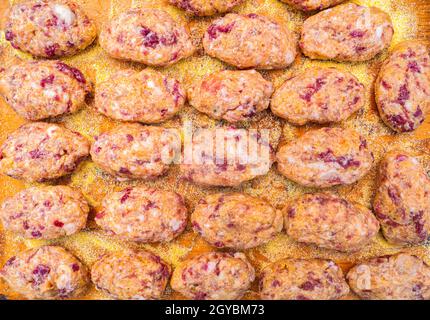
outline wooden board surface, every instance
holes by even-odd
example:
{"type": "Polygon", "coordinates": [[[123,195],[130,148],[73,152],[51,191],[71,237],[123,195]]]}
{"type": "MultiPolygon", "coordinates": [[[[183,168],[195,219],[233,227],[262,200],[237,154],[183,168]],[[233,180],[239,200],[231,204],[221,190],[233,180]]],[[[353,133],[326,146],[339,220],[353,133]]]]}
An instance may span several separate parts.
{"type": "MultiPolygon", "coordinates": [[[[364,63],[341,63],[312,61],[300,56],[290,68],[278,71],[263,72],[264,77],[272,81],[277,87],[292,74],[311,66],[334,66],[352,72],[365,84],[367,104],[362,110],[340,125],[355,128],[367,138],[378,162],[388,149],[403,148],[418,156],[430,171],[430,118],[415,133],[396,135],[381,122],[374,103],[373,84],[381,63],[388,55],[384,52],[371,61],[364,63]]],[[[146,249],[156,253],[174,266],[187,256],[214,249],[188,228],[180,237],[168,244],[140,245],[118,241],[104,235],[95,225],[92,213],[86,230],[73,236],[50,241],[24,239],[0,229],[0,266],[9,257],[21,250],[46,244],[56,244],[64,246],[74,253],[89,267],[102,252],[121,249],[127,247],[146,249]]],[[[196,55],[170,67],[159,69],[163,73],[174,76],[187,85],[196,79],[214,71],[229,68],[222,63],[205,55],[200,40],[205,29],[213,18],[193,18],[167,4],[167,0],[77,0],[96,22],[99,27],[112,16],[132,6],[145,5],[164,8],[176,18],[189,23],[195,43],[200,49],[196,55]]],[[[428,245],[406,248],[389,245],[380,235],[368,246],[355,254],[344,254],[295,243],[282,233],[268,244],[245,252],[257,271],[257,276],[261,269],[269,263],[285,257],[317,257],[334,259],[346,271],[356,262],[370,257],[404,251],[411,252],[420,256],[430,263],[430,250],[428,245]]],[[[184,196],[191,212],[199,199],[205,195],[222,190],[229,192],[229,188],[200,188],[179,179],[178,168],[174,168],[165,176],[151,183],[139,182],[118,182],[105,174],[89,160],[84,162],[73,175],[58,182],[80,188],[95,211],[103,196],[109,192],[130,185],[149,185],[179,192],[184,196]]],[[[392,46],[404,40],[418,38],[430,40],[430,0],[355,0],[360,4],[379,7],[391,15],[395,28],[395,33],[392,46]]],[[[287,199],[314,190],[298,186],[279,175],[274,166],[268,175],[247,183],[237,190],[264,198],[280,209],[287,199]]],[[[96,85],[117,70],[129,67],[139,70],[144,69],[143,65],[117,61],[110,58],[101,50],[97,42],[80,54],[63,60],[82,70],[96,85]]],[[[287,24],[298,34],[305,16],[277,0],[247,0],[233,11],[243,13],[260,13],[287,24]]],[[[90,103],[79,112],[56,120],[69,128],[80,132],[92,141],[95,135],[114,126],[115,122],[96,113],[90,103]]],[[[375,188],[376,165],[366,177],[353,185],[336,187],[331,190],[349,200],[356,201],[370,208],[375,188]]],[[[249,127],[270,128],[273,139],[291,140],[315,126],[294,127],[278,119],[269,112],[264,112],[259,120],[249,127]]],[[[4,141],[7,135],[24,122],[0,97],[0,142],[4,141]]],[[[197,126],[213,126],[217,123],[187,105],[178,116],[162,125],[168,127],[180,127],[185,120],[190,120],[197,126]]],[[[32,59],[29,55],[18,52],[5,42],[4,33],[0,29],[0,67],[6,67],[22,59],[32,59]]],[[[31,185],[6,177],[0,177],[0,201],[31,185]]],[[[18,1],[0,0],[0,23],[3,29],[7,8],[18,1]]],[[[0,293],[11,299],[22,299],[0,280],[0,293]]],[[[91,287],[83,299],[104,299],[108,297],[91,287]]],[[[257,281],[245,296],[246,300],[258,298],[257,281]]],[[[164,298],[184,298],[168,289],[164,298]]],[[[355,298],[352,294],[345,299],[355,298]]]]}

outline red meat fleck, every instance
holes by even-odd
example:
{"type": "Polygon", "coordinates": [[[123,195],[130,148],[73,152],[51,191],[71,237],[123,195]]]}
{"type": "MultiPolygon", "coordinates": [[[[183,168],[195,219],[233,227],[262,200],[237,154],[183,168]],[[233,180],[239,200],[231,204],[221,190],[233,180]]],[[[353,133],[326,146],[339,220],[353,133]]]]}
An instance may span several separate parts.
{"type": "Polygon", "coordinates": [[[416,73],[421,73],[421,70],[417,62],[416,61],[412,61],[408,63],[408,71],[410,71],[416,73]]]}
{"type": "Polygon", "coordinates": [[[359,30],[355,30],[351,32],[350,35],[353,38],[361,38],[365,35],[365,31],[359,30]]]}
{"type": "Polygon", "coordinates": [[[45,48],[45,54],[49,57],[54,57],[56,55],[56,51],[60,48],[59,44],[55,43],[55,44],[50,45],[46,47],[45,48]]]}
{"type": "Polygon", "coordinates": [[[33,231],[31,234],[33,238],[40,238],[42,235],[40,231],[33,231]]]}
{"type": "Polygon", "coordinates": [[[30,151],[29,154],[32,159],[37,159],[42,158],[45,154],[44,152],[39,150],[40,149],[37,149],[30,151]]]}
{"type": "Polygon", "coordinates": [[[43,283],[46,279],[51,271],[49,266],[41,264],[40,264],[32,271],[33,277],[34,285],[39,285],[43,283]]]}
{"type": "Polygon", "coordinates": [[[387,89],[387,90],[392,88],[392,86],[385,81],[383,80],[381,83],[384,88],[387,89]]]}
{"type": "Polygon", "coordinates": [[[120,203],[124,203],[129,197],[132,190],[131,188],[128,188],[124,190],[124,194],[123,195],[120,199],[120,203]]]}
{"type": "Polygon", "coordinates": [[[14,262],[16,260],[16,256],[11,257],[8,261],[7,259],[7,262],[5,264],[5,266],[11,266],[14,262]]]}
{"type": "Polygon", "coordinates": [[[279,287],[281,284],[279,280],[275,280],[273,281],[271,286],[274,287],[279,287]]]}
{"type": "Polygon", "coordinates": [[[399,93],[397,101],[399,104],[404,105],[406,101],[410,98],[410,93],[408,89],[406,84],[405,84],[401,86],[399,90],[399,93]]]}
{"type": "Polygon", "coordinates": [[[134,139],[134,138],[131,134],[127,134],[126,137],[128,142],[132,142],[134,139]]]}
{"type": "Polygon", "coordinates": [[[290,208],[288,211],[288,217],[290,218],[294,218],[296,213],[296,210],[294,208],[290,208]]]}
{"type": "Polygon", "coordinates": [[[127,175],[131,174],[130,170],[124,167],[122,167],[119,169],[119,173],[123,174],[127,174],[127,175]]]}
{"type": "Polygon", "coordinates": [[[207,32],[211,41],[217,38],[219,33],[230,33],[234,26],[234,22],[231,23],[226,25],[216,25],[214,24],[209,27],[207,31],[207,32]]]}
{"type": "Polygon", "coordinates": [[[214,243],[214,246],[218,248],[220,248],[224,247],[224,243],[220,241],[218,241],[214,243]]]}
{"type": "Polygon", "coordinates": [[[40,86],[43,88],[45,88],[47,84],[52,84],[55,78],[56,77],[52,74],[47,77],[43,78],[40,82],[40,86]]]}
{"type": "Polygon", "coordinates": [[[157,34],[148,28],[143,26],[140,32],[144,39],[143,45],[146,47],[148,47],[154,49],[160,42],[160,40],[157,34]]]}
{"type": "Polygon", "coordinates": [[[76,272],[80,270],[80,266],[76,263],[72,264],[72,269],[75,273],[76,272]]]}
{"type": "Polygon", "coordinates": [[[314,84],[310,85],[306,88],[306,93],[300,95],[300,98],[308,102],[310,102],[313,95],[317,93],[322,87],[326,82],[324,79],[320,78],[318,78],[314,84]]]}
{"type": "Polygon", "coordinates": [[[8,41],[12,41],[15,36],[13,32],[9,30],[8,29],[5,33],[5,39],[8,41]]]}
{"type": "Polygon", "coordinates": [[[86,83],[86,80],[84,76],[81,72],[81,71],[76,68],[71,67],[68,65],[64,63],[60,62],[58,62],[56,67],[59,71],[69,75],[75,78],[78,82],[82,83],[86,83]]]}
{"type": "Polygon", "coordinates": [[[55,220],[53,224],[55,224],[53,225],[60,228],[64,226],[64,223],[58,220],[55,220]]]}
{"type": "Polygon", "coordinates": [[[204,300],[206,298],[207,294],[203,292],[198,292],[194,294],[194,299],[197,300],[204,300]]]}

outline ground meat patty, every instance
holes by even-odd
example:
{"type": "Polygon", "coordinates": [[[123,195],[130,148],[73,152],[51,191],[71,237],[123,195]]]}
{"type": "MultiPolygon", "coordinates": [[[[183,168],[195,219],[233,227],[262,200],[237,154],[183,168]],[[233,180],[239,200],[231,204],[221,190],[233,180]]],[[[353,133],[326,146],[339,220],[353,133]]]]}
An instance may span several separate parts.
{"type": "Polygon", "coordinates": [[[83,106],[86,96],[91,92],[91,86],[86,80],[83,74],[79,70],[60,61],[29,61],[12,66],[3,73],[0,72],[0,92],[15,111],[21,116],[28,120],[38,120],[61,115],[75,112],[83,106]]]}
{"type": "Polygon", "coordinates": [[[408,254],[400,253],[400,254],[375,258],[357,265],[348,272],[347,277],[350,286],[353,291],[363,299],[374,300],[430,300],[430,267],[419,258],[408,254]]]}
{"type": "Polygon", "coordinates": [[[205,34],[203,40],[203,45],[205,50],[209,55],[241,69],[249,68],[264,69],[275,69],[284,68],[291,64],[294,60],[296,55],[296,40],[292,32],[284,25],[271,20],[267,17],[255,14],[242,15],[238,14],[228,14],[225,16],[217,19],[210,25],[205,34]]]}
{"type": "Polygon", "coordinates": [[[122,239],[141,242],[167,242],[172,240],[180,234],[185,228],[187,224],[187,210],[183,197],[174,192],[166,191],[143,187],[130,187],[121,191],[108,194],[103,200],[101,208],[96,216],[96,222],[99,226],[110,234],[117,235],[122,239]]]}
{"type": "Polygon", "coordinates": [[[220,13],[224,13],[230,11],[234,7],[239,4],[245,0],[209,0],[211,1],[205,0],[169,0],[170,3],[187,12],[197,16],[209,16],[220,13]]]}
{"type": "Polygon", "coordinates": [[[234,122],[252,119],[257,113],[268,108],[271,96],[273,92],[273,86],[270,82],[265,80],[256,70],[236,71],[225,70],[211,74],[192,86],[188,91],[189,103],[199,111],[207,114],[213,118],[218,120],[223,119],[230,122],[234,122]]]}
{"type": "Polygon", "coordinates": [[[103,133],[97,137],[91,148],[91,155],[94,162],[104,170],[111,174],[120,178],[127,179],[139,178],[144,179],[151,179],[159,176],[167,172],[174,159],[180,152],[181,148],[180,137],[172,130],[160,127],[152,126],[144,126],[135,123],[131,124],[122,124],[109,131],[103,133]]]}
{"type": "Polygon", "coordinates": [[[346,282],[342,271],[333,261],[318,259],[284,259],[274,263],[263,269],[260,284],[260,295],[262,299],[267,300],[336,300],[349,293],[349,287],[346,282]]]}
{"type": "Polygon", "coordinates": [[[159,123],[171,118],[184,106],[186,94],[179,82],[175,79],[163,76],[163,74],[149,69],[139,72],[130,69],[117,72],[113,77],[97,86],[95,101],[95,108],[101,113],[116,120],[125,121],[137,121],[145,123],[159,123]]]}
{"type": "Polygon", "coordinates": [[[200,234],[206,240],[211,244],[219,248],[224,247],[239,249],[247,249],[259,246],[274,238],[275,235],[282,230],[283,224],[283,220],[281,212],[275,209],[264,200],[241,193],[232,193],[228,194],[218,193],[206,197],[200,200],[192,215],[191,220],[194,230],[200,234]]]}
{"type": "Polygon", "coordinates": [[[386,156],[381,163],[379,173],[379,184],[373,204],[375,212],[381,223],[383,232],[386,239],[390,242],[398,244],[419,244],[426,240],[430,235],[430,180],[422,166],[416,158],[402,151],[391,151],[386,156]]]}
{"type": "Polygon", "coordinates": [[[282,174],[291,180],[304,186],[321,188],[344,184],[352,184],[361,178],[370,170],[374,160],[372,152],[368,149],[366,140],[353,129],[331,128],[322,128],[320,129],[308,131],[297,139],[279,148],[277,153],[278,169],[282,174]]]}
{"type": "Polygon", "coordinates": [[[309,11],[320,10],[339,4],[345,1],[346,0],[280,0],[292,6],[297,9],[307,12],[309,11]]]}
{"type": "Polygon", "coordinates": [[[355,203],[351,203],[333,194],[327,193],[318,193],[314,194],[306,194],[298,198],[293,200],[286,205],[283,211],[285,219],[285,228],[286,232],[290,237],[299,242],[314,244],[320,247],[346,252],[356,251],[362,248],[372,241],[379,231],[379,225],[378,221],[370,210],[365,207],[355,203]]]}
{"type": "Polygon", "coordinates": [[[13,47],[32,54],[36,56],[49,58],[70,55],[74,54],[90,45],[97,35],[96,26],[88,17],[76,3],[66,0],[56,0],[52,1],[44,0],[31,0],[13,5],[8,16],[5,31],[5,39],[10,42],[13,47]]]}
{"type": "Polygon", "coordinates": [[[208,252],[183,261],[174,271],[171,280],[171,287],[185,296],[191,299],[200,300],[229,300],[240,299],[249,288],[255,277],[255,272],[243,253],[230,253],[208,252]]]}
{"type": "Polygon", "coordinates": [[[174,63],[193,54],[195,50],[187,29],[182,25],[177,22],[165,11],[156,9],[140,8],[133,8],[119,15],[109,22],[102,30],[99,39],[101,47],[111,56],[115,58],[135,61],[154,66],[166,66],[174,63]]]}
{"type": "Polygon", "coordinates": [[[8,284],[12,289],[29,299],[58,299],[76,297],[85,291],[89,281],[89,277],[87,269],[76,257],[61,247],[55,246],[44,246],[21,252],[17,255],[9,259],[0,271],[0,275],[8,284]]]}
{"type": "Polygon", "coordinates": [[[126,251],[106,254],[100,257],[91,268],[91,278],[97,289],[101,290],[116,299],[129,300],[139,300],[160,299],[163,294],[170,276],[170,267],[156,255],[146,251],[126,251]]]}
{"type": "Polygon", "coordinates": [[[414,41],[408,41],[402,43],[394,50],[389,58],[383,64],[375,84],[375,92],[377,105],[382,119],[389,127],[398,132],[403,132],[415,130],[423,121],[430,108],[430,57],[428,48],[422,42],[414,41]]]}
{"type": "Polygon", "coordinates": [[[76,233],[85,227],[89,208],[87,203],[80,191],[66,186],[42,186],[40,187],[34,187],[21,191],[14,196],[6,199],[2,204],[0,208],[0,218],[5,229],[12,231],[26,238],[31,238],[52,239],[76,233]]]}
{"type": "Polygon", "coordinates": [[[78,133],[69,130],[56,124],[40,122],[35,122],[23,125],[9,135],[7,139],[0,148],[0,172],[17,179],[22,179],[31,182],[42,182],[51,179],[55,179],[68,174],[74,171],[80,161],[88,156],[90,146],[88,141],[78,133]]]}
{"type": "Polygon", "coordinates": [[[323,11],[305,20],[303,26],[301,35],[300,46],[304,54],[313,59],[331,59],[339,61],[365,61],[370,59],[389,46],[394,32],[393,26],[390,18],[388,14],[377,8],[360,6],[353,3],[349,3],[329,9],[323,11]]]}
{"type": "Polygon", "coordinates": [[[221,131],[211,129],[205,130],[199,130],[194,133],[192,138],[193,154],[192,158],[188,157],[185,150],[184,162],[180,165],[182,176],[185,179],[204,186],[238,186],[243,182],[251,180],[259,176],[267,174],[272,164],[273,159],[272,148],[268,140],[257,132],[228,128],[221,131]]]}
{"type": "Polygon", "coordinates": [[[303,125],[309,122],[323,123],[338,122],[346,119],[364,105],[365,99],[365,92],[364,87],[357,79],[354,75],[334,68],[323,68],[315,67],[306,70],[300,74],[286,81],[275,93],[272,98],[271,105],[271,109],[274,114],[296,125],[303,125]]]}

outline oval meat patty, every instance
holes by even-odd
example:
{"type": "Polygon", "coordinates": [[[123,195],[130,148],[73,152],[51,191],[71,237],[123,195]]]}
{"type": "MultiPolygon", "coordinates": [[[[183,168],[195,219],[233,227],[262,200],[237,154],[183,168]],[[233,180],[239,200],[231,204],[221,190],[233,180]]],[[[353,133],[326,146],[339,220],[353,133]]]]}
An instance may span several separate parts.
{"type": "Polygon", "coordinates": [[[381,163],[379,171],[379,184],[374,201],[373,205],[376,215],[380,221],[385,238],[390,242],[398,244],[418,244],[424,242],[430,235],[430,180],[425,170],[416,158],[405,152],[401,151],[391,151],[385,157],[381,163]]]}
{"type": "Polygon", "coordinates": [[[191,221],[194,229],[197,232],[207,241],[211,244],[217,247],[225,247],[239,249],[246,249],[255,247],[263,244],[273,239],[275,235],[281,231],[283,226],[283,220],[281,212],[275,209],[265,201],[255,197],[240,193],[228,193],[230,194],[217,193],[206,197],[200,200],[191,217],[191,221]]]}
{"type": "Polygon", "coordinates": [[[307,12],[317,10],[321,10],[341,3],[345,1],[346,0],[280,0],[292,6],[297,9],[307,12]]]}
{"type": "Polygon", "coordinates": [[[273,160],[272,148],[268,140],[257,132],[253,132],[246,130],[227,129],[219,128],[221,132],[212,129],[202,130],[198,130],[194,133],[192,138],[193,154],[192,158],[185,153],[185,158],[180,167],[183,178],[203,186],[238,186],[242,183],[263,175],[267,174],[272,164],[273,160]]]}
{"type": "Polygon", "coordinates": [[[270,82],[265,80],[256,70],[239,71],[223,70],[225,71],[216,72],[206,77],[189,88],[188,93],[189,103],[199,111],[207,114],[213,118],[218,120],[222,119],[231,122],[250,120],[258,113],[268,108],[273,90],[273,86],[270,82]]]}
{"type": "Polygon", "coordinates": [[[73,255],[61,247],[55,246],[44,246],[27,250],[19,253],[8,260],[0,271],[0,277],[4,279],[13,290],[23,295],[28,299],[59,299],[77,297],[86,290],[89,279],[87,268],[73,255]]]}
{"type": "Polygon", "coordinates": [[[176,156],[180,153],[181,147],[181,142],[177,132],[169,129],[153,126],[144,126],[134,123],[122,124],[110,130],[99,135],[91,148],[91,155],[94,162],[104,170],[110,174],[122,179],[152,179],[166,173],[176,156]]]}
{"type": "Polygon", "coordinates": [[[394,49],[391,55],[383,64],[375,84],[375,92],[377,105],[380,115],[383,120],[389,127],[398,132],[414,131],[424,120],[430,108],[430,57],[429,50],[424,43],[417,41],[408,41],[402,43],[394,49]]]}
{"type": "Polygon", "coordinates": [[[262,69],[276,69],[285,68],[293,62],[297,53],[296,46],[296,40],[293,34],[286,26],[271,20],[267,17],[255,14],[242,15],[238,14],[228,14],[225,16],[217,19],[210,25],[205,34],[203,40],[203,46],[208,55],[212,56],[241,69],[251,68],[262,69]]]}
{"type": "Polygon", "coordinates": [[[342,271],[333,261],[318,259],[284,259],[274,263],[263,269],[260,282],[260,295],[263,300],[336,300],[349,293],[349,287],[346,282],[342,271]]]}
{"type": "Polygon", "coordinates": [[[138,72],[130,69],[117,72],[111,78],[97,86],[95,98],[95,106],[97,111],[113,119],[123,121],[137,121],[145,123],[159,123],[171,118],[184,106],[186,94],[179,82],[175,79],[167,77],[156,71],[148,69],[138,72]]]}
{"type": "Polygon", "coordinates": [[[371,59],[390,45],[394,31],[392,23],[388,14],[377,8],[360,6],[353,3],[348,3],[325,10],[305,20],[303,26],[301,35],[300,46],[304,54],[310,58],[315,59],[329,59],[339,61],[365,61],[371,59]]]}
{"type": "Polygon", "coordinates": [[[275,92],[271,101],[271,109],[274,114],[296,125],[303,125],[309,122],[322,123],[339,122],[346,119],[363,106],[365,101],[365,92],[364,87],[357,79],[354,75],[334,68],[320,68],[316,67],[307,69],[302,73],[288,80],[279,88],[275,92]]]}
{"type": "Polygon", "coordinates": [[[350,286],[353,291],[363,299],[372,300],[430,300],[430,267],[419,258],[405,253],[400,254],[375,258],[361,263],[355,266],[348,272],[347,277],[350,286]]]}
{"type": "Polygon", "coordinates": [[[5,39],[10,42],[13,47],[29,53],[35,56],[50,58],[76,54],[91,44],[97,35],[96,26],[88,17],[76,3],[66,0],[29,0],[13,5],[7,17],[5,32],[5,39]]]}
{"type": "Polygon", "coordinates": [[[198,16],[210,16],[215,14],[224,13],[230,11],[234,7],[245,1],[243,0],[209,0],[211,1],[205,0],[169,0],[170,3],[187,12],[188,13],[198,16]]]}
{"type": "Polygon", "coordinates": [[[0,71],[0,92],[11,107],[22,117],[28,120],[39,120],[60,115],[72,113],[80,109],[84,105],[86,96],[91,92],[91,84],[87,82],[81,71],[60,61],[27,61],[12,66],[4,71],[3,76],[0,71]]]}
{"type": "Polygon", "coordinates": [[[380,227],[378,221],[370,210],[363,206],[349,202],[333,194],[327,193],[317,193],[315,194],[306,194],[288,203],[283,210],[285,219],[285,229],[287,234],[296,241],[310,244],[314,244],[320,247],[346,252],[356,251],[359,250],[371,242],[378,232],[380,227]]]}
{"type": "Polygon", "coordinates": [[[308,131],[297,139],[279,148],[276,156],[278,164],[278,171],[289,179],[304,186],[324,188],[344,184],[352,184],[361,178],[370,170],[374,160],[372,152],[368,149],[366,140],[355,131],[351,129],[333,128],[322,128],[320,129],[308,131]]]}
{"type": "Polygon", "coordinates": [[[243,253],[228,253],[208,252],[183,261],[174,271],[172,277],[170,284],[172,288],[190,299],[201,300],[231,300],[240,299],[249,288],[255,277],[255,272],[243,253]]]}
{"type": "Polygon", "coordinates": [[[97,289],[101,290],[110,296],[115,299],[128,300],[139,300],[160,299],[163,294],[169,279],[170,273],[170,267],[156,255],[146,251],[139,251],[137,252],[129,251],[104,254],[99,258],[91,268],[91,278],[97,289]]]}
{"type": "Polygon", "coordinates": [[[100,46],[111,56],[115,58],[139,62],[153,66],[167,66],[192,55],[195,50],[188,31],[184,26],[177,22],[165,11],[157,9],[141,8],[134,8],[122,13],[114,18],[104,26],[99,37],[100,46]]]}
{"type": "Polygon", "coordinates": [[[31,182],[41,182],[52,179],[55,179],[73,172],[81,160],[88,156],[90,146],[88,141],[78,133],[69,130],[56,124],[40,122],[35,122],[23,125],[9,135],[6,140],[0,148],[0,172],[9,176],[31,182]]]}
{"type": "Polygon", "coordinates": [[[88,204],[80,191],[66,186],[42,186],[26,189],[5,200],[0,207],[0,218],[5,229],[12,231],[26,238],[31,238],[52,239],[76,233],[85,227],[89,210],[88,204]]]}
{"type": "Polygon", "coordinates": [[[110,193],[103,199],[101,207],[95,218],[97,224],[109,234],[116,235],[120,238],[133,241],[149,243],[156,242],[167,242],[172,240],[180,234],[186,227],[188,218],[187,211],[183,197],[174,192],[159,190],[151,188],[141,187],[130,187],[121,191],[110,193]]]}

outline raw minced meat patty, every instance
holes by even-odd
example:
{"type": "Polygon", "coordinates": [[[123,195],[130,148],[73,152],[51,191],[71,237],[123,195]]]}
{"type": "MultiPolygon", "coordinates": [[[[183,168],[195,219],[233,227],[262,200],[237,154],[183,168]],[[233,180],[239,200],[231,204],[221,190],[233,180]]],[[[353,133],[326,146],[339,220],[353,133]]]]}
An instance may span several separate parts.
{"type": "Polygon", "coordinates": [[[310,187],[317,187],[321,188],[344,184],[352,184],[361,178],[371,169],[374,160],[373,155],[367,146],[367,142],[359,133],[352,129],[332,128],[323,128],[309,131],[297,139],[280,147],[276,156],[280,173],[299,184],[310,187]]]}
{"type": "Polygon", "coordinates": [[[109,234],[116,235],[122,239],[140,242],[167,242],[172,240],[180,234],[186,227],[188,218],[187,211],[183,197],[174,192],[159,190],[151,188],[141,187],[130,187],[121,191],[110,193],[103,200],[101,208],[96,216],[96,223],[109,234]]]}
{"type": "Polygon", "coordinates": [[[220,13],[224,13],[230,11],[232,8],[241,3],[245,0],[169,0],[170,3],[187,12],[197,16],[209,16],[220,13]]]}
{"type": "Polygon", "coordinates": [[[169,279],[170,273],[170,267],[156,255],[146,251],[127,251],[123,252],[118,252],[105,254],[98,259],[91,268],[91,278],[97,289],[101,290],[116,299],[127,300],[137,300],[160,299],[163,294],[169,279]]]}
{"type": "Polygon", "coordinates": [[[154,66],[166,66],[174,63],[193,54],[195,49],[186,27],[175,21],[167,12],[158,9],[138,8],[133,8],[119,15],[106,24],[102,30],[99,39],[101,47],[111,56],[115,58],[134,61],[154,66]]]}
{"type": "Polygon", "coordinates": [[[426,172],[418,159],[405,152],[396,150],[389,152],[382,161],[379,170],[379,184],[374,201],[373,205],[376,215],[380,221],[385,238],[390,242],[398,244],[418,244],[427,240],[430,235],[430,180],[426,172]]]}
{"type": "Polygon", "coordinates": [[[113,119],[123,121],[137,121],[145,123],[159,123],[171,118],[184,106],[186,94],[179,82],[175,79],[166,76],[156,71],[148,69],[139,72],[130,69],[117,72],[108,80],[99,84],[96,89],[95,104],[97,111],[113,119]]]}
{"type": "Polygon", "coordinates": [[[246,249],[255,247],[266,243],[272,239],[282,230],[283,224],[282,214],[265,201],[242,193],[217,193],[206,197],[200,200],[191,217],[191,221],[194,229],[198,233],[211,244],[219,248],[224,247],[239,249],[246,249]]]}
{"type": "Polygon", "coordinates": [[[301,35],[300,46],[304,54],[310,58],[315,59],[330,59],[340,61],[365,61],[371,59],[377,54],[389,46],[394,32],[393,26],[389,15],[380,9],[373,7],[365,7],[352,3],[348,3],[327,9],[305,20],[303,26],[301,35]]]}
{"type": "Polygon", "coordinates": [[[320,10],[339,4],[345,1],[346,0],[280,0],[292,6],[297,9],[307,12],[309,11],[320,10]]]}
{"type": "Polygon", "coordinates": [[[217,19],[208,27],[203,39],[203,46],[208,55],[212,56],[241,69],[251,68],[262,69],[278,69],[287,67],[293,62],[297,53],[297,42],[292,32],[284,25],[276,22],[264,16],[253,14],[244,15],[232,13],[217,19]]]}
{"type": "Polygon", "coordinates": [[[260,282],[260,295],[262,299],[267,300],[336,300],[349,293],[349,287],[345,280],[342,270],[333,261],[320,259],[283,259],[274,263],[263,269],[260,282]]]}
{"type": "Polygon", "coordinates": [[[0,92],[15,111],[21,116],[28,120],[39,120],[47,118],[75,112],[83,106],[86,96],[90,93],[92,85],[87,81],[81,71],[60,61],[40,61],[27,61],[12,66],[4,71],[4,73],[0,72],[0,92]]]}
{"type": "Polygon", "coordinates": [[[88,141],[78,133],[69,130],[56,124],[40,122],[36,122],[23,125],[9,135],[6,140],[0,148],[0,172],[15,178],[25,180],[31,182],[41,182],[46,180],[55,179],[73,172],[81,160],[88,156],[90,146],[88,141]]]}
{"type": "Polygon", "coordinates": [[[255,272],[243,253],[232,253],[208,252],[185,260],[174,270],[171,281],[171,287],[185,296],[191,299],[200,300],[229,300],[240,299],[249,288],[255,277],[255,272]]]}
{"type": "Polygon", "coordinates": [[[9,259],[0,271],[0,275],[9,285],[14,290],[29,299],[58,299],[76,297],[83,293],[86,289],[89,279],[87,268],[72,254],[61,247],[55,246],[44,246],[27,250],[19,253],[9,259]]]}
{"type": "Polygon", "coordinates": [[[27,238],[52,239],[76,233],[85,227],[89,210],[88,204],[80,191],[66,186],[40,186],[23,190],[12,197],[7,198],[0,207],[0,217],[4,228],[27,238]]]}
{"type": "Polygon", "coordinates": [[[417,41],[408,41],[402,43],[394,49],[391,55],[383,64],[375,84],[375,93],[378,109],[382,119],[389,127],[398,132],[414,131],[423,122],[430,108],[430,57],[429,50],[424,43],[417,41]]]}
{"type": "Polygon", "coordinates": [[[72,55],[82,50],[91,44],[97,35],[96,26],[88,17],[76,3],[66,0],[31,0],[13,5],[8,15],[5,30],[5,37],[11,44],[14,48],[30,53],[35,56],[50,58],[63,56],[72,55]]]}
{"type": "Polygon", "coordinates": [[[317,68],[310,68],[299,74],[287,80],[280,88],[275,91],[271,101],[271,109],[274,114],[294,124],[303,125],[309,122],[322,123],[339,122],[346,119],[363,106],[365,102],[365,92],[364,87],[357,79],[354,75],[334,68],[317,68]]]}
{"type": "Polygon", "coordinates": [[[216,72],[206,77],[189,88],[188,93],[189,103],[199,111],[207,114],[213,118],[218,120],[223,119],[230,122],[234,122],[246,120],[251,120],[258,113],[268,108],[273,90],[273,86],[270,82],[265,80],[256,70],[239,71],[223,70],[225,71],[216,72]]]}
{"type": "Polygon", "coordinates": [[[91,155],[94,162],[104,170],[113,175],[123,179],[131,179],[135,178],[146,179],[151,179],[166,173],[176,156],[180,153],[181,147],[180,137],[174,131],[162,127],[150,126],[144,126],[134,123],[129,124],[122,124],[110,130],[99,135],[96,139],[91,148],[91,155]]]}
{"type": "Polygon", "coordinates": [[[188,159],[187,154],[180,166],[183,178],[203,186],[238,186],[243,182],[251,180],[259,176],[267,174],[272,164],[273,159],[272,148],[268,140],[257,132],[254,133],[246,130],[239,130],[231,128],[221,129],[219,133],[216,129],[200,130],[195,131],[192,138],[193,152],[193,158],[188,159]]]}
{"type": "Polygon", "coordinates": [[[315,194],[307,194],[292,200],[286,205],[283,211],[285,219],[285,229],[287,234],[296,241],[304,243],[313,244],[323,248],[332,249],[345,252],[357,251],[370,243],[377,234],[380,227],[378,221],[370,210],[365,207],[355,203],[351,203],[333,194],[327,193],[317,193],[315,194]]]}
{"type": "Polygon", "coordinates": [[[421,258],[403,253],[391,256],[377,257],[361,263],[355,266],[348,272],[347,277],[350,286],[353,291],[363,299],[374,300],[430,300],[430,268],[421,258]]]}

